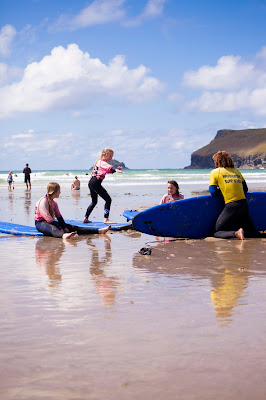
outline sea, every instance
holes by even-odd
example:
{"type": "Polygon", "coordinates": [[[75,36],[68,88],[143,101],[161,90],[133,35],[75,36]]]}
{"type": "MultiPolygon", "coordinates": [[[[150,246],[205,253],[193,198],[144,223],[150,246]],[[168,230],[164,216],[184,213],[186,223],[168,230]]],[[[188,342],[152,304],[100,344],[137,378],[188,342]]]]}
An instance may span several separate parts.
{"type": "MultiPolygon", "coordinates": [[[[208,189],[210,172],[212,169],[131,169],[129,170],[124,170],[122,174],[108,174],[104,182],[104,186],[123,187],[140,187],[144,188],[167,185],[167,180],[175,180],[179,183],[180,190],[187,188],[198,190],[208,189]]],[[[87,185],[90,177],[90,171],[82,170],[58,170],[36,171],[32,170],[31,181],[35,187],[41,187],[45,186],[50,182],[59,182],[62,188],[71,186],[74,178],[77,174],[82,186],[87,185]]],[[[262,189],[266,188],[266,169],[244,169],[239,171],[241,171],[249,187],[262,189]]],[[[24,185],[24,174],[20,171],[13,171],[14,185],[18,187],[24,185]]],[[[0,188],[7,186],[7,178],[9,171],[0,171],[0,188]]]]}

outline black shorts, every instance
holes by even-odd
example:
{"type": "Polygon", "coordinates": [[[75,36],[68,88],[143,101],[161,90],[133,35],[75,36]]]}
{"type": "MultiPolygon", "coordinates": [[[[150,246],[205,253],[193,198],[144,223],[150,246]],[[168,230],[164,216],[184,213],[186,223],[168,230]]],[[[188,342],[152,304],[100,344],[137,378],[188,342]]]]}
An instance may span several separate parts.
{"type": "Polygon", "coordinates": [[[25,178],[24,182],[27,183],[27,182],[30,183],[30,175],[25,175],[25,178]]]}

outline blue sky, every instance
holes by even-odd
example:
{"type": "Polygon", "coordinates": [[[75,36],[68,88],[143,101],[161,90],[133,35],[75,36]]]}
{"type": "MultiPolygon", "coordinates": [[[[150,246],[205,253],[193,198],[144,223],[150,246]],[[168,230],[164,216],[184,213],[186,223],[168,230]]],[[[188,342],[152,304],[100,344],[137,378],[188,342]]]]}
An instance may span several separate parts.
{"type": "Polygon", "coordinates": [[[104,147],[114,148],[114,158],[124,162],[129,168],[182,168],[190,164],[191,153],[211,141],[219,129],[266,128],[266,0],[188,0],[184,1],[174,0],[54,0],[2,0],[0,7],[0,170],[22,169],[27,161],[33,170],[45,169],[89,169],[104,147]]]}

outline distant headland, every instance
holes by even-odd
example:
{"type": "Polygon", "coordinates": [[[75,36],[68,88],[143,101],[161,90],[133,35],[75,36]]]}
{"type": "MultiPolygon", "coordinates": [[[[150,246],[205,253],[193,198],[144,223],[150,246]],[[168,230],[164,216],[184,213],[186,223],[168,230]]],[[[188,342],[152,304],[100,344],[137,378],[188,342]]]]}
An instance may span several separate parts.
{"type": "MultiPolygon", "coordinates": [[[[114,159],[112,159],[112,160],[108,162],[111,165],[116,168],[119,166],[122,166],[124,170],[128,170],[129,168],[125,166],[126,165],[122,162],[120,162],[114,159]]],[[[93,167],[91,167],[90,169],[91,171],[93,167]]]]}
{"type": "Polygon", "coordinates": [[[266,168],[266,128],[262,128],[258,129],[232,130],[227,129],[219,130],[213,140],[207,145],[192,153],[191,158],[191,165],[184,168],[189,169],[209,169],[214,167],[212,156],[218,151],[227,151],[232,157],[236,168],[266,168]]]}

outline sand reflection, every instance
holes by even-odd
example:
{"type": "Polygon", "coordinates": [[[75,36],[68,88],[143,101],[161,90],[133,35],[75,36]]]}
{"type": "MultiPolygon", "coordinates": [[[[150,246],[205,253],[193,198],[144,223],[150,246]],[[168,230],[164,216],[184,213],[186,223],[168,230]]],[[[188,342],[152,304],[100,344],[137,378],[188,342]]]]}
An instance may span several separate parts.
{"type": "Polygon", "coordinates": [[[259,239],[252,239],[240,242],[236,240],[227,241],[209,238],[205,240],[189,240],[181,241],[160,242],[152,248],[152,256],[136,254],[133,258],[133,267],[144,269],[150,273],[182,276],[186,275],[188,280],[192,280],[199,279],[204,280],[210,292],[210,302],[213,307],[219,326],[223,326],[232,322],[237,312],[242,312],[239,307],[247,305],[247,290],[249,279],[254,268],[254,260],[260,258],[262,262],[258,264],[263,265],[264,253],[264,241],[259,239]]]}
{"type": "Polygon", "coordinates": [[[87,243],[90,248],[91,252],[91,261],[90,272],[97,292],[101,299],[103,305],[108,306],[115,304],[115,299],[118,288],[120,286],[120,282],[118,278],[112,274],[111,276],[104,271],[110,266],[112,262],[111,239],[109,235],[103,235],[104,245],[104,251],[101,253],[91,238],[87,239],[87,243]]]}
{"type": "Polygon", "coordinates": [[[25,194],[25,198],[24,207],[27,214],[28,215],[32,214],[31,213],[31,191],[27,191],[26,189],[25,194]]]}
{"type": "Polygon", "coordinates": [[[47,275],[49,279],[49,287],[56,287],[61,283],[62,277],[59,266],[59,262],[62,255],[65,250],[65,245],[63,240],[58,240],[53,238],[45,237],[41,237],[37,242],[35,248],[35,252],[36,262],[38,266],[42,268],[47,275]]]}
{"type": "Polygon", "coordinates": [[[13,212],[14,198],[14,194],[13,192],[9,192],[8,195],[8,210],[11,212],[13,212]]]}
{"type": "Polygon", "coordinates": [[[80,190],[71,190],[71,192],[73,200],[73,204],[74,206],[78,206],[80,201],[80,190]]]}

